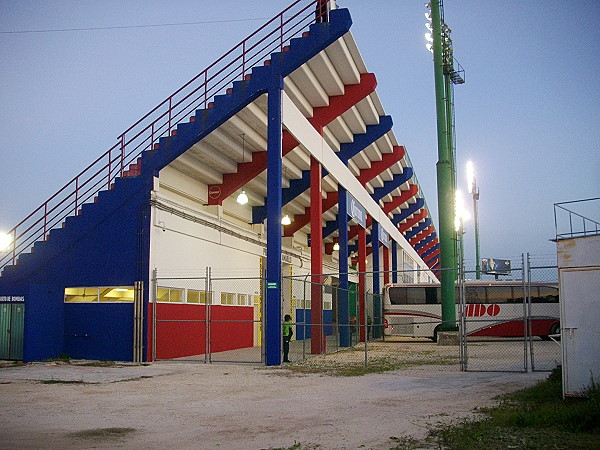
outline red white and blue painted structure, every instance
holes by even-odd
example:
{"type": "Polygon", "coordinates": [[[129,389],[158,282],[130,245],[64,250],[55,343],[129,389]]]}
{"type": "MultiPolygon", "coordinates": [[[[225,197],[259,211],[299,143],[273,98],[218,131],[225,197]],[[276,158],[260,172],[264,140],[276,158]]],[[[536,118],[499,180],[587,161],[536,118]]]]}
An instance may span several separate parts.
{"type": "MultiPolygon", "coordinates": [[[[23,360],[32,362],[65,354],[78,359],[133,360],[135,333],[141,333],[141,360],[152,360],[152,270],[189,270],[201,264],[231,266],[231,259],[259,260],[264,252],[256,250],[266,234],[266,280],[264,328],[265,358],[267,366],[281,363],[282,253],[295,254],[294,241],[308,237],[310,244],[310,280],[321,283],[325,258],[331,255],[334,242],[341,246],[336,260],[340,292],[348,292],[350,265],[357,264],[359,274],[367,271],[367,257],[371,255],[370,271],[385,273],[373,279],[373,292],[380,292],[381,283],[397,282],[397,273],[407,261],[433,278],[439,272],[439,247],[436,233],[405,148],[398,144],[392,130],[392,118],[386,115],[377,96],[375,75],[368,72],[350,31],[352,20],[348,9],[332,9],[326,18],[314,13],[319,1],[298,0],[165,100],[120,136],[116,144],[12,230],[14,244],[10,252],[0,256],[0,298],[21,298],[25,308],[23,360]],[[65,288],[88,286],[133,286],[137,282],[142,288],[141,330],[135,330],[133,303],[65,303],[65,288]],[[240,241],[227,246],[210,240],[210,233],[229,223],[240,241]],[[237,206],[234,197],[242,188],[249,194],[251,206],[237,206]],[[282,229],[280,219],[285,211],[293,216],[292,225],[282,229]],[[212,254],[210,263],[194,259],[205,252],[212,254]],[[177,257],[193,248],[193,257],[177,257]]],[[[191,348],[178,335],[182,329],[162,330],[170,336],[156,345],[164,357],[176,357],[206,350],[201,345],[191,348]]],[[[156,311],[183,318],[187,313],[177,304],[159,304],[156,311]]],[[[224,338],[221,343],[222,350],[252,345],[252,334],[231,342],[224,338]]],[[[319,289],[313,289],[311,305],[312,317],[323,317],[319,289]]],[[[347,303],[340,293],[338,322],[349,323],[347,303]]],[[[248,310],[230,308],[219,313],[247,319],[248,310]]],[[[323,352],[323,339],[315,339],[318,328],[313,329],[312,352],[323,352]]],[[[365,275],[358,275],[359,297],[365,293],[365,275]]],[[[342,346],[349,344],[348,336],[340,336],[342,346]]]]}

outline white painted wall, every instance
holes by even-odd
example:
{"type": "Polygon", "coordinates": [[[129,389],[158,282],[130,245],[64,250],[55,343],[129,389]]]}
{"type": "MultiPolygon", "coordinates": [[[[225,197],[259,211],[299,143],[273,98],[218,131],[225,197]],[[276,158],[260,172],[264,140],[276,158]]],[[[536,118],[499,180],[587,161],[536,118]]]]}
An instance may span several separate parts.
{"type": "Polygon", "coordinates": [[[563,351],[563,395],[578,395],[592,384],[592,378],[597,385],[600,381],[600,236],[589,236],[580,238],[566,239],[557,241],[561,314],[561,340],[563,351]]]}

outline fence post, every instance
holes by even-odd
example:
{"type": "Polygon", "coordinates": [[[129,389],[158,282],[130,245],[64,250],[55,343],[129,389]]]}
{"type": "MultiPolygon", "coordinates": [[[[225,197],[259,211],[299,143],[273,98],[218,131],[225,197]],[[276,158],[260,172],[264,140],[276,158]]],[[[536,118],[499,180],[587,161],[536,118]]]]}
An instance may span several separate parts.
{"type": "Polygon", "coordinates": [[[157,317],[157,285],[158,283],[157,270],[155,267],[152,274],[152,290],[153,294],[152,303],[152,312],[153,310],[152,319],[152,361],[156,361],[156,347],[157,317]]]}
{"type": "Polygon", "coordinates": [[[525,254],[522,252],[522,287],[523,309],[523,321],[524,351],[523,355],[524,359],[524,371],[527,372],[529,371],[528,366],[527,341],[527,332],[528,328],[527,319],[527,283],[526,279],[527,275],[525,254]]]}
{"type": "Polygon", "coordinates": [[[528,315],[527,313],[528,325],[528,337],[529,345],[530,363],[531,371],[535,371],[534,362],[534,358],[532,322],[531,289],[532,278],[531,273],[531,266],[530,255],[531,254],[527,253],[527,260],[528,282],[528,288],[527,307],[528,315]]]}
{"type": "Polygon", "coordinates": [[[210,336],[211,330],[210,323],[210,319],[212,304],[213,293],[212,290],[211,267],[206,267],[206,289],[207,295],[206,318],[206,333],[205,363],[211,363],[211,341],[210,336]]]}
{"type": "Polygon", "coordinates": [[[124,133],[121,137],[120,154],[120,169],[119,176],[123,177],[124,167],[124,162],[125,156],[124,154],[125,150],[124,133]]]}

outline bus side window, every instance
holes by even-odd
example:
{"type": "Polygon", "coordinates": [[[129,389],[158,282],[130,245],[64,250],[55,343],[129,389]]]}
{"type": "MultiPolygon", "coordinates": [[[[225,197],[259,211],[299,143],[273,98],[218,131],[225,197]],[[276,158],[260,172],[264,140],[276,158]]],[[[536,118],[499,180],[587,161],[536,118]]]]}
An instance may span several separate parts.
{"type": "Polygon", "coordinates": [[[512,288],[511,286],[487,286],[487,303],[513,303],[512,288]]]}
{"type": "Polygon", "coordinates": [[[399,305],[407,303],[407,287],[389,287],[389,293],[390,303],[393,305],[399,305]]]}
{"type": "Polygon", "coordinates": [[[410,297],[406,299],[408,304],[425,304],[426,302],[426,289],[423,287],[415,287],[410,290],[410,297]]]}
{"type": "Polygon", "coordinates": [[[437,304],[438,302],[438,288],[436,287],[426,287],[425,290],[425,303],[428,304],[437,304]]]}
{"type": "MultiPolygon", "coordinates": [[[[539,286],[539,296],[537,300],[538,302],[547,303],[557,303],[559,299],[558,293],[558,289],[554,287],[546,286],[539,286]]],[[[534,300],[532,296],[532,303],[534,300]]]]}
{"type": "Polygon", "coordinates": [[[467,286],[465,292],[466,290],[466,303],[486,303],[485,286],[467,286]]]}

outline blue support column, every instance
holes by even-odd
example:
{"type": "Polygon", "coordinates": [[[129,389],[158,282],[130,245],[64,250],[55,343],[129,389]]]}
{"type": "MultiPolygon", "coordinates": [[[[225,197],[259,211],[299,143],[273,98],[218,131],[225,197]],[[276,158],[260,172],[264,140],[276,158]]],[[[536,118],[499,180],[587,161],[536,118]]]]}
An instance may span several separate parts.
{"type": "Polygon", "coordinates": [[[380,269],[379,246],[379,232],[380,224],[373,219],[371,231],[372,255],[373,279],[373,310],[371,319],[372,323],[371,328],[371,338],[380,338],[381,334],[380,329],[382,324],[381,303],[380,269]]]}
{"type": "Polygon", "coordinates": [[[397,242],[392,240],[391,246],[392,252],[392,283],[398,283],[398,246],[397,242]]]}
{"type": "Polygon", "coordinates": [[[348,229],[347,192],[345,188],[339,185],[338,190],[338,214],[337,219],[339,231],[339,238],[338,242],[340,247],[339,254],[339,279],[338,306],[338,321],[340,328],[339,332],[340,336],[340,347],[347,347],[351,346],[349,322],[349,307],[348,260],[349,256],[348,241],[348,229]]]}
{"type": "Polygon", "coordinates": [[[281,223],[282,203],[282,98],[283,80],[279,79],[279,86],[268,89],[267,160],[267,260],[265,322],[265,362],[267,366],[281,365],[281,331],[282,327],[281,308],[281,275],[282,227],[281,223]]]}

